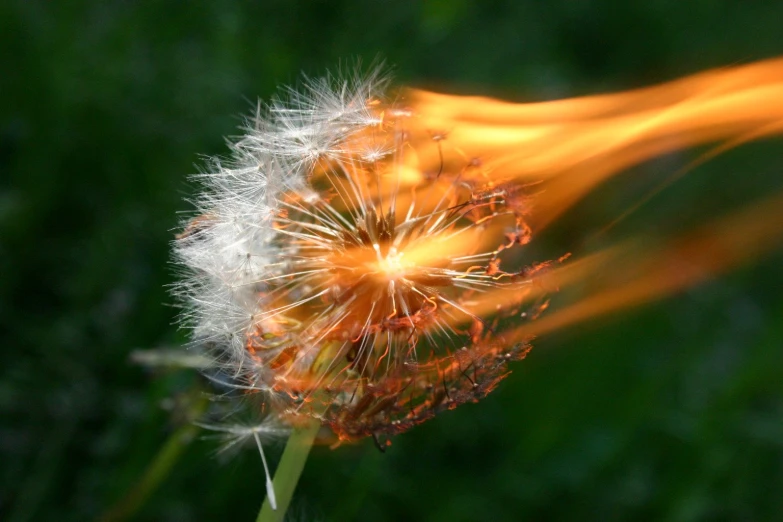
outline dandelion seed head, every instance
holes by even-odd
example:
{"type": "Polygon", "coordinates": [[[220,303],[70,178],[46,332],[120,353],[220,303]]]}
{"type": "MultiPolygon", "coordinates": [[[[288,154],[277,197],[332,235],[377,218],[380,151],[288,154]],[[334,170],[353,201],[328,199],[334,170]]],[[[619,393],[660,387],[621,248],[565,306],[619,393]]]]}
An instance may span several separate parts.
{"type": "Polygon", "coordinates": [[[194,201],[197,213],[185,223],[175,245],[175,255],[185,274],[175,291],[184,303],[183,323],[192,328],[195,341],[211,347],[216,369],[246,395],[258,394],[261,403],[286,423],[314,417],[330,427],[341,440],[398,433],[458,404],[480,400],[507,374],[507,363],[527,354],[528,344],[502,338],[503,320],[517,312],[531,289],[530,269],[503,270],[501,257],[529,241],[531,231],[524,218],[530,195],[525,188],[488,175],[476,158],[465,157],[457,146],[450,146],[447,131],[422,127],[415,112],[387,93],[388,80],[378,67],[367,74],[305,79],[303,90],[288,89],[248,120],[243,135],[230,143],[231,159],[208,161],[208,169],[195,177],[203,191],[194,201]],[[476,306],[499,291],[515,296],[499,307],[476,306]],[[422,142],[438,154],[424,154],[422,142]]]}

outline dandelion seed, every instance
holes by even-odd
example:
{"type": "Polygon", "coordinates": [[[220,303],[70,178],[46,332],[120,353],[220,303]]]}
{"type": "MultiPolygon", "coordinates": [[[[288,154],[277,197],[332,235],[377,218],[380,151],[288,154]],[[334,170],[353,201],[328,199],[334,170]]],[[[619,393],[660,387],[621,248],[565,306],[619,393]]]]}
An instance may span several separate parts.
{"type": "Polygon", "coordinates": [[[267,497],[273,510],[277,510],[277,503],[271,476],[261,442],[257,431],[253,431],[253,435],[260,453],[265,474],[265,484],[267,497]]]}

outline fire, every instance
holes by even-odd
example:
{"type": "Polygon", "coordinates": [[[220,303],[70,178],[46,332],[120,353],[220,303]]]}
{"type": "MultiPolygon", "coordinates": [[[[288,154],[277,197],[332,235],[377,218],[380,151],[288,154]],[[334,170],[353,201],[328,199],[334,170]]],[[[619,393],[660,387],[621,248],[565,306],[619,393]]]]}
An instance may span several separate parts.
{"type": "Polygon", "coordinates": [[[783,59],[707,72],[643,90],[541,103],[515,104],[486,98],[454,96],[415,90],[405,91],[398,105],[361,83],[322,93],[325,84],[313,83],[314,100],[294,107],[273,105],[267,120],[256,121],[250,134],[234,145],[238,167],[219,171],[199,215],[179,238],[179,256],[197,272],[182,292],[194,302],[197,331],[217,347],[217,356],[246,394],[259,393],[283,419],[317,418],[343,440],[396,434],[459,404],[481,400],[508,374],[508,362],[524,358],[534,335],[669,294],[765,251],[783,234],[783,224],[769,218],[783,202],[779,196],[755,208],[728,217],[655,253],[629,244],[571,260],[565,251],[558,260],[524,264],[520,255],[536,233],[600,183],[628,167],[669,151],[706,143],[722,143],[715,153],[749,140],[783,132],[783,59]],[[548,293],[606,273],[617,276],[580,302],[537,318],[549,306],[548,293]],[[213,263],[209,257],[217,250],[221,256],[213,263]],[[214,295],[227,300],[213,305],[214,295]]]}
{"type": "Polygon", "coordinates": [[[481,161],[483,170],[494,180],[543,181],[542,192],[536,203],[536,214],[531,219],[537,229],[545,226],[601,182],[629,167],[659,155],[700,144],[730,140],[756,139],[783,131],[783,58],[714,70],[653,87],[626,92],[539,103],[516,104],[481,97],[445,95],[418,90],[409,91],[412,105],[422,127],[448,133],[448,140],[434,143],[421,131],[414,143],[419,159],[432,170],[447,147],[454,151],[451,158],[475,158],[481,161]]]}
{"type": "Polygon", "coordinates": [[[704,281],[734,266],[757,257],[778,246],[783,236],[783,220],[769,218],[778,214],[783,205],[783,192],[772,196],[752,206],[721,217],[695,231],[671,241],[661,249],[652,251],[639,245],[629,244],[609,255],[604,256],[601,268],[594,266],[581,274],[600,279],[590,293],[578,301],[536,322],[520,327],[515,334],[522,336],[537,335],[596,317],[625,309],[666,296],[704,281]]]}
{"type": "MultiPolygon", "coordinates": [[[[671,151],[709,142],[721,144],[703,156],[705,160],[740,144],[783,132],[783,58],[748,65],[714,70],[649,88],[626,92],[539,103],[516,104],[480,97],[447,95],[417,90],[409,92],[421,125],[429,129],[448,129],[448,142],[431,143],[423,137],[417,147],[418,157],[434,162],[443,155],[442,147],[447,143],[464,158],[476,158],[492,180],[541,181],[535,203],[535,212],[527,220],[541,229],[604,180],[633,165],[671,151]]],[[[783,195],[777,195],[757,205],[721,219],[702,230],[674,241],[667,252],[651,252],[636,245],[626,245],[535,278],[549,288],[559,287],[589,276],[624,273],[626,281],[609,283],[586,298],[540,320],[515,329],[519,338],[538,334],[658,298],[694,284],[773,248],[783,233],[783,221],[769,218],[779,213],[783,195]]],[[[497,303],[504,303],[508,292],[502,289],[484,293],[475,312],[486,313],[497,303]]]]}

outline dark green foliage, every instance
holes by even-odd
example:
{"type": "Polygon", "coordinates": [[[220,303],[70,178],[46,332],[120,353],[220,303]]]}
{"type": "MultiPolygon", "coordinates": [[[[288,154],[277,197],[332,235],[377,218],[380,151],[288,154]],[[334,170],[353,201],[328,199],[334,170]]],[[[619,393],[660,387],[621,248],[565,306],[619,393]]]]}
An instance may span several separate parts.
{"type": "MultiPolygon", "coordinates": [[[[268,98],[278,84],[295,83],[301,70],[314,76],[346,60],[381,56],[394,66],[397,82],[459,92],[538,100],[643,86],[714,66],[755,60],[783,53],[781,2],[571,2],[396,2],[62,1],[10,0],[0,3],[0,451],[0,520],[79,520],[97,518],[130,489],[170,432],[181,423],[199,377],[190,373],[153,373],[128,363],[132,349],[179,345],[186,339],[172,325],[176,312],[163,286],[174,279],[168,250],[199,154],[219,154],[256,97],[268,98]]],[[[779,251],[766,259],[666,301],[538,339],[531,354],[488,400],[444,415],[398,438],[384,456],[369,443],[336,449],[316,448],[303,476],[294,511],[300,519],[397,521],[522,520],[783,520],[783,257],[779,251]]],[[[690,173],[602,239],[607,243],[632,234],[670,235],[781,188],[780,139],[736,150],[690,173]]],[[[250,451],[226,462],[212,458],[214,442],[196,441],[137,515],[139,520],[253,520],[264,494],[259,456],[250,451]]],[[[650,162],[615,180],[571,212],[541,240],[547,251],[580,251],[582,240],[628,207],[695,154],[685,153],[650,162]]]]}

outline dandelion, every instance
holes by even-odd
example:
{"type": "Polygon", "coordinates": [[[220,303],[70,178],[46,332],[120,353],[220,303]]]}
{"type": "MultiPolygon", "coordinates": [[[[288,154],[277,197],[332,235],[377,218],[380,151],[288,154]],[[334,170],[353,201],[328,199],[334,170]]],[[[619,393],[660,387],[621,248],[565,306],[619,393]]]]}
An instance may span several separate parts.
{"type": "MultiPolygon", "coordinates": [[[[187,273],[175,290],[185,303],[184,322],[191,327],[197,344],[207,348],[223,383],[236,390],[253,414],[296,426],[312,419],[331,428],[339,442],[371,436],[383,450],[389,437],[462,403],[476,401],[488,394],[506,374],[507,362],[524,357],[529,347],[525,342],[504,340],[498,332],[503,320],[517,314],[531,287],[531,269],[502,270],[501,254],[529,242],[527,187],[497,183],[473,157],[448,164],[441,150],[437,164],[422,165],[411,142],[422,131],[413,112],[386,97],[386,79],[377,68],[368,75],[307,80],[303,94],[291,90],[258,111],[245,127],[245,135],[232,143],[230,161],[211,160],[211,170],[196,177],[205,190],[195,201],[196,216],[186,222],[175,244],[175,254],[187,273]],[[502,287],[518,296],[490,314],[473,310],[478,295],[502,287]]],[[[222,434],[228,448],[253,438],[261,456],[269,505],[275,510],[277,502],[261,437],[278,434],[263,421],[250,425],[203,425],[222,434]]],[[[427,132],[439,149],[447,134],[427,132]]]]}
{"type": "Polygon", "coordinates": [[[231,144],[233,155],[229,162],[211,161],[212,171],[198,176],[206,191],[195,201],[198,215],[187,222],[175,245],[176,257],[189,272],[176,290],[186,303],[185,319],[198,342],[210,348],[215,364],[244,395],[259,394],[259,407],[295,425],[300,418],[316,418],[344,441],[399,433],[445,409],[485,397],[506,374],[507,361],[523,358],[529,348],[525,342],[504,340],[500,332],[503,320],[521,313],[521,306],[533,288],[531,276],[545,266],[504,268],[502,258],[531,239],[531,231],[525,220],[534,186],[504,184],[488,175],[476,158],[440,158],[429,166],[419,162],[412,143],[424,132],[439,148],[449,135],[420,127],[412,110],[386,97],[387,80],[377,68],[367,75],[306,80],[304,94],[291,90],[258,111],[245,127],[245,135],[231,144]],[[496,288],[517,296],[491,314],[473,310],[479,296],[496,288]]]}

